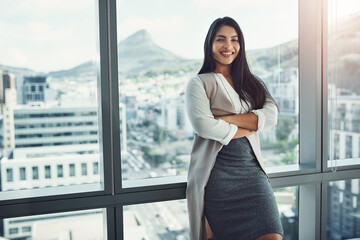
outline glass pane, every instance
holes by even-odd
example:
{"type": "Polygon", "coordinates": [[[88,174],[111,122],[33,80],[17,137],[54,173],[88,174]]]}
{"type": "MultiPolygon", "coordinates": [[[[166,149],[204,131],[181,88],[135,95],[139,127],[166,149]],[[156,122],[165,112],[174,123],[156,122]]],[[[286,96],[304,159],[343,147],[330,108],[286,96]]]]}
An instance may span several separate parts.
{"type": "Polygon", "coordinates": [[[332,167],[357,164],[360,164],[360,67],[359,63],[360,59],[360,42],[358,41],[360,13],[360,2],[355,0],[328,0],[328,56],[327,60],[328,70],[327,74],[328,84],[328,167],[332,167]]]}
{"type": "Polygon", "coordinates": [[[1,191],[5,191],[70,185],[100,182],[100,175],[95,171],[87,171],[81,164],[91,166],[95,163],[99,164],[99,125],[97,92],[98,92],[97,64],[94,60],[98,54],[98,42],[97,1],[80,0],[75,2],[70,0],[59,1],[35,0],[6,0],[0,2],[0,28],[7,36],[0,39],[0,149],[3,154],[0,162],[1,166],[1,191]]]}
{"type": "Polygon", "coordinates": [[[327,235],[326,239],[332,240],[355,239],[360,239],[360,179],[353,179],[351,180],[345,180],[333,182],[328,182],[327,197],[327,235]]]}
{"type": "MultiPolygon", "coordinates": [[[[186,200],[178,200],[176,201],[158,202],[154,203],[126,206],[124,208],[124,232],[125,240],[139,240],[143,239],[160,240],[189,240],[189,227],[186,200]]],[[[284,240],[294,240],[298,239],[298,206],[297,187],[289,187],[276,189],[274,191],[280,213],[281,219],[285,234],[284,236],[284,240]]]]}
{"type": "Polygon", "coordinates": [[[203,43],[210,24],[217,18],[223,16],[231,16],[237,21],[244,32],[248,59],[252,71],[266,83],[269,90],[279,105],[280,115],[278,127],[261,135],[262,148],[266,166],[273,166],[298,163],[298,18],[298,0],[260,1],[248,1],[226,0],[226,4],[217,4],[213,1],[202,0],[194,1],[163,1],[160,8],[154,8],[158,1],[125,0],[117,2],[119,92],[120,106],[122,175],[124,179],[133,179],[180,175],[186,175],[190,159],[193,137],[193,130],[185,111],[184,89],[188,80],[200,70],[203,56],[203,43]],[[256,17],[252,12],[257,12],[256,17]]]}
{"type": "Polygon", "coordinates": [[[99,240],[103,239],[103,210],[100,209],[59,213],[54,214],[38,215],[23,217],[0,219],[3,224],[0,233],[0,237],[3,237],[7,239],[30,239],[43,240],[56,239],[69,240],[67,239],[78,240],[86,239],[93,240],[99,240]]]}
{"type": "Polygon", "coordinates": [[[288,187],[284,188],[278,188],[274,189],[275,196],[279,209],[282,226],[283,226],[284,234],[283,240],[297,240],[299,235],[299,215],[298,192],[298,187],[288,187]]]}

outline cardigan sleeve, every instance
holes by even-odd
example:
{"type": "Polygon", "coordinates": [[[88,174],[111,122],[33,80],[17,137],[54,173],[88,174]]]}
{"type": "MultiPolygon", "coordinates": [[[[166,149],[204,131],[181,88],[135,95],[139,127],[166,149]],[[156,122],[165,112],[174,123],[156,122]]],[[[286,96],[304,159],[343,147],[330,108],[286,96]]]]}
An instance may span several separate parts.
{"type": "Polygon", "coordinates": [[[210,106],[210,101],[207,96],[203,85],[199,77],[195,76],[187,84],[185,95],[186,108],[187,114],[192,125],[194,132],[200,136],[207,139],[211,139],[219,142],[224,145],[227,145],[233,137],[237,131],[238,127],[234,124],[230,124],[220,119],[219,120],[215,119],[211,111],[210,106]]]}
{"type": "Polygon", "coordinates": [[[273,101],[268,98],[265,103],[262,109],[258,109],[250,111],[252,112],[258,116],[258,127],[256,131],[257,132],[261,132],[266,131],[277,125],[278,114],[278,110],[276,105],[273,102],[273,101]]]}

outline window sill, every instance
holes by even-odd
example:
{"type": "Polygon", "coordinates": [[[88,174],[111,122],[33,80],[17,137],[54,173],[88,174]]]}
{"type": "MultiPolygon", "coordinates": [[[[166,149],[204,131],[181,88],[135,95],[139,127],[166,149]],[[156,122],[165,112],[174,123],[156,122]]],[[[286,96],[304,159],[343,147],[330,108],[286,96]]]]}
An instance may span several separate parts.
{"type": "Polygon", "coordinates": [[[91,184],[86,184],[66,186],[53,187],[32,189],[28,189],[12,191],[8,191],[0,192],[0,205],[14,204],[19,203],[23,203],[36,201],[65,199],[69,198],[80,197],[94,196],[105,193],[102,184],[98,183],[93,183],[91,184]]]}
{"type": "Polygon", "coordinates": [[[360,158],[351,158],[349,159],[340,159],[335,161],[333,160],[328,160],[327,163],[327,168],[330,169],[332,168],[332,164],[335,168],[337,165],[338,169],[340,167],[342,169],[350,169],[354,168],[354,164],[355,165],[360,165],[360,158]],[[348,167],[351,166],[351,168],[348,167]]]}

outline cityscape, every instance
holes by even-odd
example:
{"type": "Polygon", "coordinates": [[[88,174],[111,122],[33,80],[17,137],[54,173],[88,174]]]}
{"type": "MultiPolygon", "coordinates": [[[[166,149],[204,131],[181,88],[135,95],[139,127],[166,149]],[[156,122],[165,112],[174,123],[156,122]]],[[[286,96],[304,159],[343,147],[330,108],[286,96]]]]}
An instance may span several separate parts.
{"type": "MultiPolygon", "coordinates": [[[[0,163],[0,191],[12,191],[100,183],[102,167],[100,159],[101,143],[100,131],[101,117],[99,113],[97,65],[91,61],[67,70],[45,73],[40,73],[27,69],[0,65],[0,145],[2,152],[0,163]]],[[[187,175],[193,138],[193,130],[186,115],[184,93],[186,82],[195,75],[202,61],[184,59],[155,44],[146,30],[140,30],[119,43],[119,92],[120,144],[122,168],[122,178],[124,183],[139,179],[154,179],[187,175]]],[[[249,52],[248,56],[253,72],[264,81],[279,107],[280,113],[277,127],[261,135],[261,144],[265,167],[270,168],[289,165],[297,165],[299,161],[299,81],[297,39],[269,49],[249,52]]],[[[5,239],[103,239],[103,209],[24,217],[0,220],[0,235],[5,239]],[[91,226],[84,229],[81,225],[91,226]]],[[[329,147],[329,166],[335,158],[340,165],[354,164],[360,157],[360,90],[346,85],[336,87],[329,82],[329,138],[333,147],[329,147]]],[[[124,206],[124,239],[145,240],[188,240],[188,220],[185,200],[124,206]]],[[[329,182],[327,191],[328,201],[328,239],[342,239],[360,236],[360,179],[329,182]]],[[[298,187],[274,189],[285,233],[284,239],[298,239],[298,187]]],[[[344,60],[353,63],[351,56],[344,60]]]]}

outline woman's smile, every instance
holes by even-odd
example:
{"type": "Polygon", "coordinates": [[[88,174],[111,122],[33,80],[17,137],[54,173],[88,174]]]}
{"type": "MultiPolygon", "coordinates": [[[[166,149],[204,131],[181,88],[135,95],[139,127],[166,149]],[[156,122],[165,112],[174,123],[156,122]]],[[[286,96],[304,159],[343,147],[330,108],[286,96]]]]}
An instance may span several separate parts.
{"type": "Polygon", "coordinates": [[[233,56],[234,52],[225,51],[227,52],[224,51],[222,52],[220,52],[222,56],[226,58],[230,58],[232,54],[233,56]]]}

